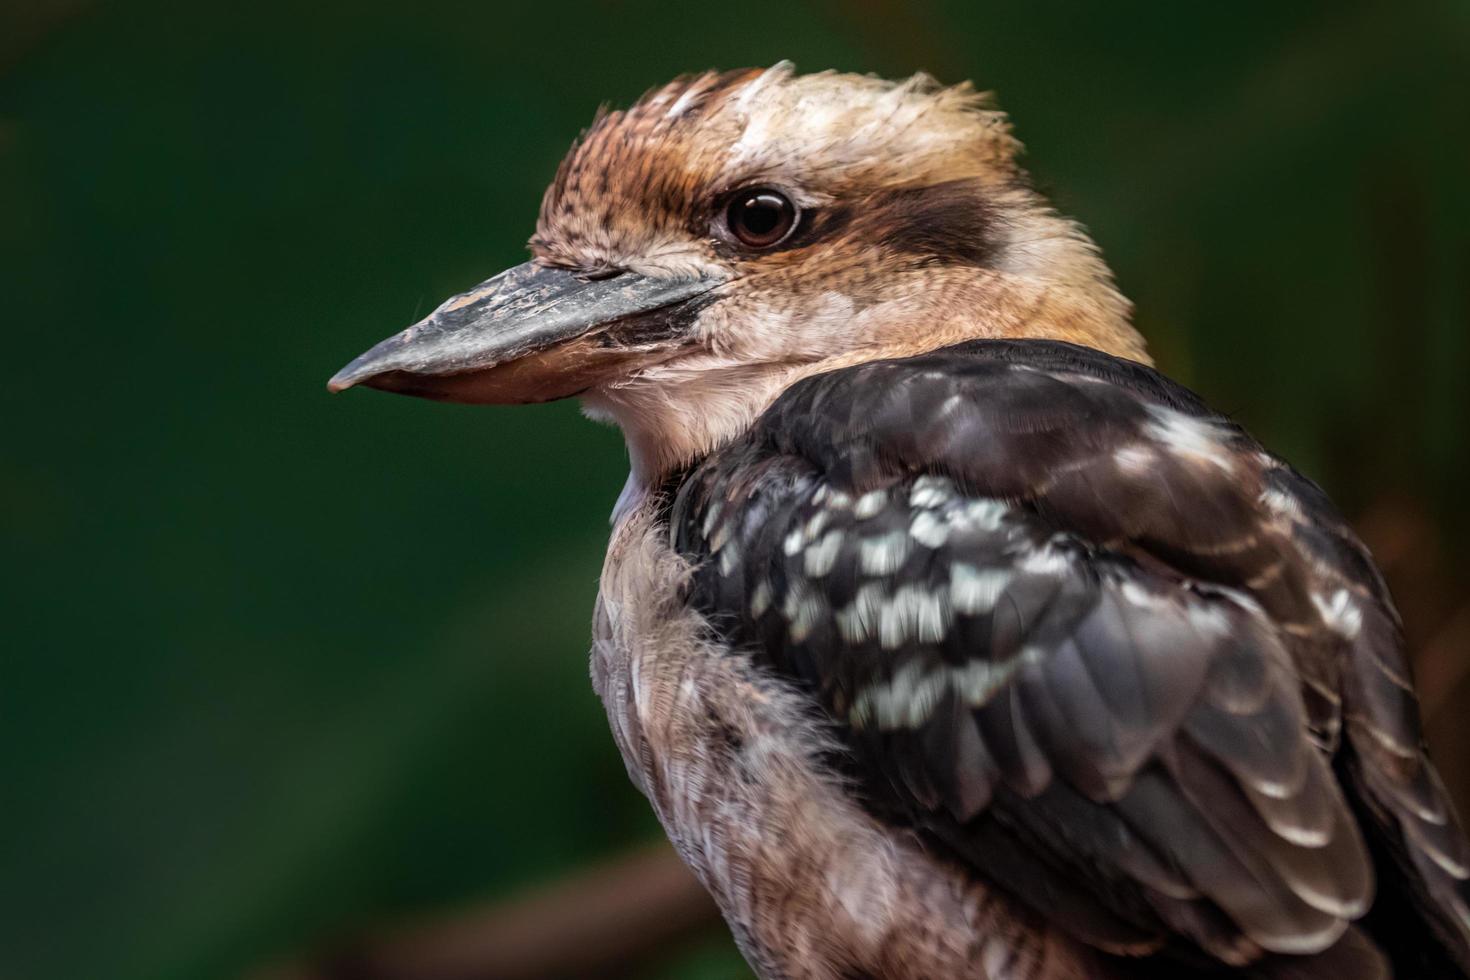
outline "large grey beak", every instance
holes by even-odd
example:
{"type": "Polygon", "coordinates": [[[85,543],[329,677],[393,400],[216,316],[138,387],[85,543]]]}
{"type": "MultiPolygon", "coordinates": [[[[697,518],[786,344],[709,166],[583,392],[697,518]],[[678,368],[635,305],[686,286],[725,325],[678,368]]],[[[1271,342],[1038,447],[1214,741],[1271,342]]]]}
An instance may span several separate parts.
{"type": "Polygon", "coordinates": [[[544,401],[579,393],[612,369],[678,344],[719,279],[664,279],[626,272],[599,279],[582,278],[569,271],[525,262],[446,302],[423,320],[365,352],[332,377],[327,386],[333,393],[358,385],[446,400],[497,403],[544,401]]]}

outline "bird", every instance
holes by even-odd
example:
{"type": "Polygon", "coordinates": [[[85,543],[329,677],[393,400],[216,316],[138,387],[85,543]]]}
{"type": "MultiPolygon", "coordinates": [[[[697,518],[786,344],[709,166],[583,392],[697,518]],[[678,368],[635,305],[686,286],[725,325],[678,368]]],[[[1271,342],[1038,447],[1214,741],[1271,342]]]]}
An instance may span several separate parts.
{"type": "Polygon", "coordinates": [[[588,416],[620,427],[630,456],[593,612],[591,674],[631,780],[647,798],[675,848],[713,896],[751,968],[765,980],[1051,980],[1212,977],[1438,980],[1470,976],[1470,848],[1426,749],[1398,614],[1373,560],[1325,492],[1192,392],[1158,372],[1105,260],[1082,226],[1054,209],[1026,175],[1009,118],[972,85],[832,72],[801,74],[788,64],[683,76],[595,119],[573,144],[543,197],[527,262],[484,281],[351,362],[329,382],[463,403],[524,404],[579,397],[588,416]]]}

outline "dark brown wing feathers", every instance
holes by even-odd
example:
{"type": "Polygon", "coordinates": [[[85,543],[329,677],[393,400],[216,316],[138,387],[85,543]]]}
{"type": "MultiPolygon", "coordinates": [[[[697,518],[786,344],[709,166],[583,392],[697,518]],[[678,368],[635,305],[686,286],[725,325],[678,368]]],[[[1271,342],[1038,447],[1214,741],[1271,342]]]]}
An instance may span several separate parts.
{"type": "Polygon", "coordinates": [[[845,760],[866,803],[1103,948],[1276,978],[1383,976],[1376,944],[1351,923],[1358,919],[1397,960],[1423,953],[1410,975],[1464,976],[1470,962],[1469,851],[1424,750],[1395,615],[1372,562],[1321,492],[1192,395],[1145,367],[1058,342],[975,342],[917,358],[861,366],[803,381],[785,394],[746,437],[707,460],[683,480],[669,514],[677,547],[699,563],[691,597],[729,639],[811,692],[851,751],[845,760]],[[1391,920],[1371,913],[1376,863],[1380,892],[1403,899],[1391,920]]]}

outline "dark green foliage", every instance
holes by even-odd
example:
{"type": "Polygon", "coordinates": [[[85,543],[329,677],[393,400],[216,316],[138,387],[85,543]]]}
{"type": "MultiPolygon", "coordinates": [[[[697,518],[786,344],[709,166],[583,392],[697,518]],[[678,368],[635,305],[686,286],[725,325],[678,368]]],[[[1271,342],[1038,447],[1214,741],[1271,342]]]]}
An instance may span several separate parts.
{"type": "MultiPolygon", "coordinates": [[[[220,977],[362,925],[507,892],[657,832],[622,770],[585,676],[587,625],[609,510],[624,477],[620,442],[564,405],[521,410],[455,408],[361,393],[331,399],[322,384],[345,360],[455,292],[522,258],[541,192],[565,148],[602,99],[622,104],[684,70],[795,60],[800,67],[971,77],[1014,114],[1038,182],[1095,231],[1166,368],[1325,484],[1350,516],[1390,492],[1419,496],[1465,550],[1470,358],[1470,114],[1465,107],[1470,19],[1461,3],[838,4],[670,5],[576,1],[564,4],[39,3],[0,11],[0,419],[0,550],[5,568],[0,694],[0,974],[40,979],[220,977]]],[[[699,956],[710,976],[728,975],[728,959],[699,956]]]]}

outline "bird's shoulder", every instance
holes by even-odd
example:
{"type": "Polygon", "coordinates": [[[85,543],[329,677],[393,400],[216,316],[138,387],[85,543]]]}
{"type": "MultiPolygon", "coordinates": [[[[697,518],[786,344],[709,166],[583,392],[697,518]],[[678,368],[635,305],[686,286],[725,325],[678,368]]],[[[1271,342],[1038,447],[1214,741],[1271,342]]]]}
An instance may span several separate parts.
{"type": "MultiPolygon", "coordinates": [[[[1180,941],[1221,962],[1328,949],[1371,902],[1374,870],[1359,821],[1363,800],[1378,814],[1368,831],[1395,844],[1436,902],[1462,897],[1464,845],[1422,751],[1394,610],[1372,561],[1324,494],[1226,418],[1151,368],[1064,343],[982,340],[903,360],[868,363],[803,380],[783,394],[744,436],[683,476],[668,508],[675,547],[695,564],[689,598],[730,643],[810,692],[849,750],[844,760],[865,803],[1033,903],[1067,917],[1076,933],[1106,948],[1135,952],[1180,941]],[[1346,793],[1333,762],[1351,757],[1346,793]]],[[[1456,942],[1453,914],[1434,927],[1456,942]]]]}

